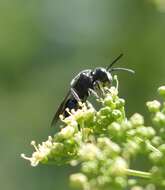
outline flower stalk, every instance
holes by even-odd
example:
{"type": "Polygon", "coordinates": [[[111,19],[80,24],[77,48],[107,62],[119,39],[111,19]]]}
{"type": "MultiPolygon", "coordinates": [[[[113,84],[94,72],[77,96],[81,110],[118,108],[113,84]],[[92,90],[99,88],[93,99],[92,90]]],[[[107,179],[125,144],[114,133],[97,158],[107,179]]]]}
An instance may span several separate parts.
{"type": "Polygon", "coordinates": [[[150,172],[146,172],[129,169],[126,169],[126,172],[128,176],[131,176],[145,178],[151,178],[152,174],[150,172]]]}

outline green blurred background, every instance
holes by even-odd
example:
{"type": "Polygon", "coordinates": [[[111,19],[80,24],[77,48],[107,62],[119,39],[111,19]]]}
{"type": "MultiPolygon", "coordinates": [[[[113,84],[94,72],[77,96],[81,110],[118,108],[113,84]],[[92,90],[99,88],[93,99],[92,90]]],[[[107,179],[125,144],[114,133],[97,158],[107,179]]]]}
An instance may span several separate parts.
{"type": "Polygon", "coordinates": [[[74,172],[68,166],[64,167],[46,166],[42,165],[35,168],[30,167],[29,163],[20,158],[20,153],[24,152],[31,155],[32,149],[29,145],[30,141],[34,139],[38,142],[46,140],[48,135],[53,134],[55,130],[50,128],[50,123],[54,113],[67,90],[71,79],[80,71],[84,69],[93,68],[97,66],[106,66],[117,56],[122,52],[126,55],[120,61],[120,66],[132,68],[137,72],[134,76],[127,73],[119,73],[120,89],[120,95],[126,99],[127,103],[127,112],[129,117],[133,112],[139,112],[145,115],[148,123],[148,115],[144,103],[156,96],[156,91],[157,87],[165,82],[164,72],[165,66],[165,11],[165,4],[159,4],[165,2],[160,0],[152,1],[154,0],[101,0],[41,0],[30,0],[26,1],[22,0],[0,0],[0,128],[0,147],[1,151],[0,156],[0,184],[2,190],[39,190],[51,189],[58,190],[68,189],[68,178],[69,173],[74,172]]]}

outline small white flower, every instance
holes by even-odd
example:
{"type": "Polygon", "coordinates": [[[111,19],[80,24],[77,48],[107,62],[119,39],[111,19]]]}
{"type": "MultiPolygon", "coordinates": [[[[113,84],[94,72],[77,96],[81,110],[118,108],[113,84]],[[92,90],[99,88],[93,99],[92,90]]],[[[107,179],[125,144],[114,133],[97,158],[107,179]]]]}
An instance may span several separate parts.
{"type": "Polygon", "coordinates": [[[32,166],[34,167],[38,165],[39,163],[40,162],[46,158],[51,151],[53,146],[52,139],[53,138],[49,136],[47,141],[42,143],[42,145],[39,144],[38,147],[35,142],[36,141],[32,141],[31,144],[35,149],[36,150],[32,155],[32,157],[28,157],[24,154],[21,154],[21,157],[25,159],[30,161],[31,165],[32,166]]]}
{"type": "Polygon", "coordinates": [[[77,122],[78,121],[84,118],[90,117],[89,116],[94,114],[96,111],[92,105],[91,104],[87,105],[90,107],[86,107],[88,106],[84,103],[79,102],[80,107],[81,108],[76,110],[72,109],[70,112],[68,108],[66,108],[67,113],[68,111],[69,116],[65,118],[62,118],[61,116],[61,120],[68,125],[72,126],[76,126],[78,125],[77,122]]]}
{"type": "Polygon", "coordinates": [[[64,139],[68,139],[68,138],[72,137],[75,131],[74,127],[70,126],[67,126],[63,128],[59,133],[64,139]]]}

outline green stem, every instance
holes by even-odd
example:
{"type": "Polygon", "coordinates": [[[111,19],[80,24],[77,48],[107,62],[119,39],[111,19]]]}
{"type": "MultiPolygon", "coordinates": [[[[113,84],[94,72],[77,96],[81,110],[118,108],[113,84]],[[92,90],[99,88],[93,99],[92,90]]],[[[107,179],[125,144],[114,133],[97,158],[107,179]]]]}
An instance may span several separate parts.
{"type": "Polygon", "coordinates": [[[146,143],[149,149],[153,152],[155,152],[161,154],[161,152],[156,148],[148,141],[146,141],[146,143]]]}
{"type": "Polygon", "coordinates": [[[126,171],[127,175],[132,176],[146,178],[151,178],[151,173],[147,172],[139,171],[130,169],[126,169],[126,171]]]}

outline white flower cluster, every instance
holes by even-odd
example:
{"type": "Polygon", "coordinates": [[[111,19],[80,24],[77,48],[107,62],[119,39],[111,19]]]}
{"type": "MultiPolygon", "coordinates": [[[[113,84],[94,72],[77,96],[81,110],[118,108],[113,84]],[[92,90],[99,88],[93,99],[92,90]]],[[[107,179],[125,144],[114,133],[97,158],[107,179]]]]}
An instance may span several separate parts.
{"type": "Polygon", "coordinates": [[[76,112],[73,108],[70,112],[68,108],[66,108],[66,110],[69,114],[69,116],[65,118],[64,119],[62,115],[61,114],[60,118],[62,121],[68,125],[77,126],[77,122],[79,122],[79,121],[84,119],[85,117],[85,119],[91,116],[93,116],[93,115],[96,111],[92,104],[89,102],[83,103],[79,102],[80,109],[76,110],[76,112]]]}

